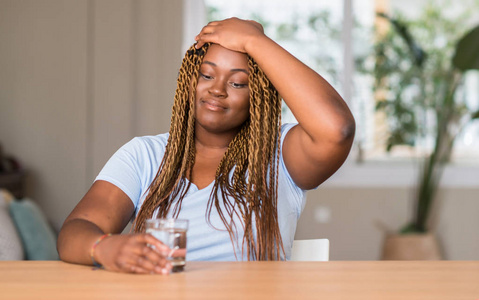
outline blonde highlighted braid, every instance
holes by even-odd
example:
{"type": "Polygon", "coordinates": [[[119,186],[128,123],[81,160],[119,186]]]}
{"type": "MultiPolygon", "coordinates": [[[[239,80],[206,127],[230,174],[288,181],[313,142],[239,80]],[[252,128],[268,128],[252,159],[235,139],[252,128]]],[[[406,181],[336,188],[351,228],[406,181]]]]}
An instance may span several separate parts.
{"type": "MultiPolygon", "coordinates": [[[[281,99],[277,91],[253,59],[249,57],[248,63],[249,75],[250,116],[239,132],[231,142],[216,171],[215,182],[207,207],[206,215],[208,223],[214,207],[227,230],[233,243],[237,240],[237,225],[233,221],[234,214],[243,221],[244,235],[242,249],[246,249],[248,259],[257,260],[280,260],[280,253],[284,253],[278,222],[277,205],[278,164],[281,118],[281,99]]],[[[135,220],[134,232],[144,232],[145,220],[152,217],[155,210],[158,209],[158,217],[166,217],[171,208],[173,217],[177,217],[180,211],[182,201],[191,183],[187,180],[187,175],[191,174],[195,161],[194,125],[195,121],[195,94],[200,65],[209,46],[208,44],[197,50],[192,46],[186,53],[179,72],[168,140],[164,156],[158,172],[150,186],[148,194],[135,220]]]]}

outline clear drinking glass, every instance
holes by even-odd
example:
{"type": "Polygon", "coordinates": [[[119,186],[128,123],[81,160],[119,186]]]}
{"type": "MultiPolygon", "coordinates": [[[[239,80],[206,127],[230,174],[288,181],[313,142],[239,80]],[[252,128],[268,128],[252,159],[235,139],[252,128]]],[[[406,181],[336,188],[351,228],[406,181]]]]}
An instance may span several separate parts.
{"type": "Polygon", "coordinates": [[[182,219],[148,219],[146,222],[146,232],[152,235],[171,249],[167,257],[170,261],[173,267],[172,272],[178,272],[183,271],[185,264],[186,250],[187,238],[188,220],[182,219]]]}

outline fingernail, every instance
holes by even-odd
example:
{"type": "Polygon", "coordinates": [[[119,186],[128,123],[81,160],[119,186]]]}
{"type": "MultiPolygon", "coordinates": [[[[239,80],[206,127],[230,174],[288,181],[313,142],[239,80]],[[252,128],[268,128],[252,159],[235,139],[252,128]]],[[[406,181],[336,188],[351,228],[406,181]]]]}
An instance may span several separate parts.
{"type": "Polygon", "coordinates": [[[167,269],[162,269],[161,273],[163,274],[161,275],[168,275],[169,274],[169,270],[167,269]]]}
{"type": "Polygon", "coordinates": [[[162,255],[166,255],[171,251],[170,248],[163,246],[159,247],[157,247],[157,253],[161,254],[162,255]]]}
{"type": "Polygon", "coordinates": [[[157,265],[154,269],[155,272],[158,273],[162,273],[163,270],[164,269],[158,266],[157,265]]]}

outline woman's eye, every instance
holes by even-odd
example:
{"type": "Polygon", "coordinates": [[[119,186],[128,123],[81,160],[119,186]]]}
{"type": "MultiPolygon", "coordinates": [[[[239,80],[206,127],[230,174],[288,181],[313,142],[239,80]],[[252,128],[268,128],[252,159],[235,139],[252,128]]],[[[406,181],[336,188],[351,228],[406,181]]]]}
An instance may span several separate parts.
{"type": "Polygon", "coordinates": [[[243,84],[232,82],[231,85],[233,88],[244,88],[248,86],[248,84],[243,84]]]}
{"type": "Polygon", "coordinates": [[[213,77],[202,73],[199,73],[201,77],[207,80],[209,80],[213,79],[213,77]]]}

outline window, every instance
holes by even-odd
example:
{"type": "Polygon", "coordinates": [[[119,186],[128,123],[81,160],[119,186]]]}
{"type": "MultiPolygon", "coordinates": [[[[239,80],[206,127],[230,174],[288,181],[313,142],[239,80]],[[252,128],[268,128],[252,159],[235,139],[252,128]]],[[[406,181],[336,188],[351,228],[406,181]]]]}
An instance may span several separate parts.
{"type": "MultiPolygon", "coordinates": [[[[338,91],[342,91],[343,50],[341,36],[341,30],[343,14],[342,2],[330,1],[302,0],[300,5],[295,1],[266,0],[262,1],[252,0],[235,0],[231,1],[211,0],[206,0],[208,16],[208,21],[223,19],[234,16],[245,19],[254,19],[262,24],[266,34],[299,59],[325,77],[338,91]]],[[[282,114],[283,123],[295,121],[294,117],[285,105],[282,114]]]]}
{"type": "MultiPolygon", "coordinates": [[[[383,12],[405,25],[413,42],[424,51],[424,62],[419,68],[412,58],[411,53],[397,26],[383,18],[368,14],[368,11],[355,11],[354,55],[356,63],[354,79],[353,107],[357,120],[362,126],[356,141],[368,158],[376,159],[381,158],[385,159],[421,156],[433,149],[436,124],[436,109],[442,99],[451,71],[451,61],[457,40],[476,24],[479,20],[472,7],[479,8],[479,0],[463,0],[454,2],[445,0],[427,1],[417,1],[414,5],[401,1],[376,0],[372,11],[383,12]],[[388,63],[384,64],[378,63],[377,51],[382,51],[388,59],[388,63]],[[392,152],[386,155],[384,151],[388,143],[402,145],[393,147],[392,152]],[[374,107],[379,104],[384,108],[389,103],[386,109],[375,111],[374,107]],[[377,84],[378,77],[387,80],[386,84],[377,84]],[[396,127],[398,135],[388,134],[396,127]],[[429,108],[423,111],[426,104],[429,108]],[[404,146],[409,144],[415,147],[404,146]]],[[[479,110],[479,77],[477,71],[468,71],[462,79],[463,83],[455,94],[455,100],[465,111],[461,119],[454,126],[461,129],[455,141],[452,161],[457,162],[469,161],[478,157],[479,141],[479,121],[469,120],[470,114],[479,110]]],[[[356,1],[355,3],[364,5],[365,1],[356,1]]]]}
{"type": "MultiPolygon", "coordinates": [[[[209,20],[223,19],[234,16],[256,20],[263,24],[265,33],[294,55],[325,77],[338,91],[348,103],[355,116],[357,127],[354,154],[349,160],[355,160],[358,156],[370,161],[404,161],[429,149],[431,137],[426,134],[415,143],[421,147],[399,147],[391,154],[385,153],[386,135],[389,125],[385,116],[377,113],[375,109],[377,96],[373,91],[374,77],[371,73],[364,72],[364,68],[374,68],[374,61],[360,61],[374,53],[374,42],[378,34],[377,17],[375,11],[384,11],[393,15],[397,14],[412,20],[418,19],[428,0],[419,0],[414,2],[394,0],[354,0],[332,1],[304,0],[300,2],[289,0],[231,0],[227,1],[215,0],[205,0],[209,20]]],[[[454,161],[477,159],[479,155],[479,120],[468,123],[456,140],[454,161]]],[[[458,1],[436,0],[436,7],[445,8],[452,18],[469,13],[468,24],[462,24],[466,29],[479,22],[479,17],[473,14],[479,7],[479,0],[462,0],[458,1]]],[[[471,110],[479,110],[479,75],[475,72],[468,72],[463,89],[459,91],[460,97],[471,110]]],[[[283,112],[283,122],[288,122],[295,119],[285,106],[283,112]]],[[[426,128],[432,124],[425,123],[426,128]]]]}

